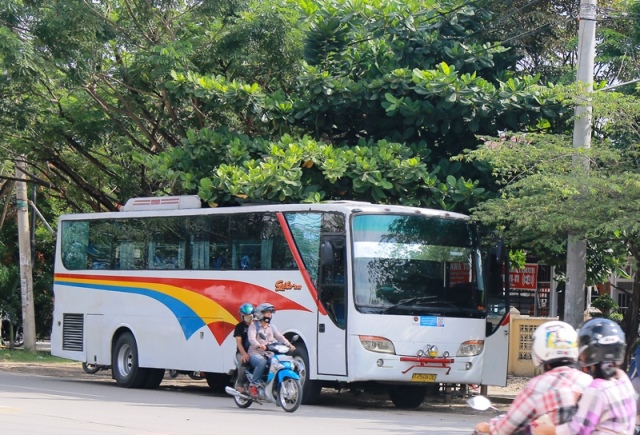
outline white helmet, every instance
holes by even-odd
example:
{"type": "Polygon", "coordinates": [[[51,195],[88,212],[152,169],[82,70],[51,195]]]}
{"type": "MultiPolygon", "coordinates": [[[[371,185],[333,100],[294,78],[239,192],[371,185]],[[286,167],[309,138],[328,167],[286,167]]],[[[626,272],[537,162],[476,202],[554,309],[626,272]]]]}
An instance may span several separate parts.
{"type": "Polygon", "coordinates": [[[567,323],[560,321],[550,321],[540,325],[534,332],[531,353],[533,362],[536,367],[541,367],[546,364],[565,361],[568,363],[576,363],[579,354],[578,343],[578,337],[577,333],[573,327],[567,323]]]}

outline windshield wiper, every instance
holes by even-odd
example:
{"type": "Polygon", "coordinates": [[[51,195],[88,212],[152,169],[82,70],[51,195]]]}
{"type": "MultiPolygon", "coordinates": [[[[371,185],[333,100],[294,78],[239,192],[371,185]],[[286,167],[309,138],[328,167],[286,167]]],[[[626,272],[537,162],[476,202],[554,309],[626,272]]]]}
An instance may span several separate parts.
{"type": "Polygon", "coordinates": [[[421,297],[416,297],[404,299],[401,300],[397,303],[386,308],[384,312],[388,312],[396,308],[406,308],[418,306],[425,306],[433,304],[431,300],[438,296],[419,296],[421,297]]]}

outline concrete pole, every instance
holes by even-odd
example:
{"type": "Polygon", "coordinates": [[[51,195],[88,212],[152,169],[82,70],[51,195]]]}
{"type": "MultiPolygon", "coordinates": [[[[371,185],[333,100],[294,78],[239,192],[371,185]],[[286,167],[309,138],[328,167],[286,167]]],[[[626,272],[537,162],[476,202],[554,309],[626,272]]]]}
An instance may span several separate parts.
{"type": "Polygon", "coordinates": [[[549,317],[558,317],[557,281],[554,280],[555,274],[555,266],[551,266],[550,271],[550,279],[551,277],[550,286],[550,290],[548,303],[549,307],[548,313],[549,317]]]}
{"type": "MultiPolygon", "coordinates": [[[[16,194],[17,218],[19,248],[20,268],[21,297],[22,303],[22,316],[24,339],[24,349],[30,351],[36,351],[34,302],[33,297],[32,268],[32,260],[29,230],[28,202],[26,181],[17,181],[15,190],[16,194]]],[[[23,158],[15,162],[15,177],[19,180],[26,180],[25,163],[23,158]]]]}
{"type": "MultiPolygon", "coordinates": [[[[580,234],[570,233],[568,237],[567,258],[567,280],[565,293],[564,320],[576,328],[583,322],[585,305],[586,259],[586,242],[580,234]]],[[[595,51],[596,10],[596,0],[581,0],[578,42],[578,61],[577,82],[586,85],[585,90],[590,93],[593,89],[593,78],[595,51]]],[[[584,101],[576,106],[573,139],[573,149],[590,148],[591,136],[592,108],[588,94],[584,101]]],[[[575,154],[573,160],[574,171],[581,176],[589,173],[588,160],[575,154]]]]}

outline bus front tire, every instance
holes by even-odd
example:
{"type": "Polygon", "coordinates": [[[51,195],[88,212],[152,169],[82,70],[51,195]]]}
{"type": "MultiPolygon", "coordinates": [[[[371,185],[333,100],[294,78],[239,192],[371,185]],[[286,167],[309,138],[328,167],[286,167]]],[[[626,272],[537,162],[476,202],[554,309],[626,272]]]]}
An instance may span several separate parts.
{"type": "Polygon", "coordinates": [[[424,386],[394,386],[389,388],[389,395],[391,400],[397,408],[406,409],[411,409],[418,408],[424,401],[428,389],[424,386]]]}
{"type": "Polygon", "coordinates": [[[118,385],[127,388],[140,388],[144,387],[149,376],[149,369],[140,368],[138,362],[138,352],[136,340],[130,332],[125,332],[117,338],[113,348],[112,359],[112,375],[118,385]]]}
{"type": "Polygon", "coordinates": [[[300,375],[300,382],[302,385],[302,404],[310,405],[311,404],[316,404],[319,400],[322,387],[321,383],[318,381],[308,379],[309,373],[309,360],[307,348],[302,344],[299,345],[296,345],[296,349],[291,354],[295,360],[299,363],[301,367],[299,375],[300,375]]]}

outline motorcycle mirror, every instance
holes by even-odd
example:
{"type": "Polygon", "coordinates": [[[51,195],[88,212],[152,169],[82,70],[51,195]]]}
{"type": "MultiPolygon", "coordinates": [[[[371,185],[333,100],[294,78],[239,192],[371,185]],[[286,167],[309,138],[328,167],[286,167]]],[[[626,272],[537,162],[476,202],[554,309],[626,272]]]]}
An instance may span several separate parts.
{"type": "Polygon", "coordinates": [[[288,341],[291,343],[293,343],[297,341],[298,339],[299,341],[300,336],[296,334],[294,335],[293,335],[291,339],[288,341]]]}
{"type": "Polygon", "coordinates": [[[482,411],[486,410],[490,408],[495,410],[496,408],[492,406],[490,400],[486,397],[481,395],[471,396],[468,400],[467,398],[467,403],[471,408],[482,411]]]}
{"type": "Polygon", "coordinates": [[[261,339],[266,340],[266,337],[264,333],[263,332],[259,332],[258,335],[261,339]]]}

